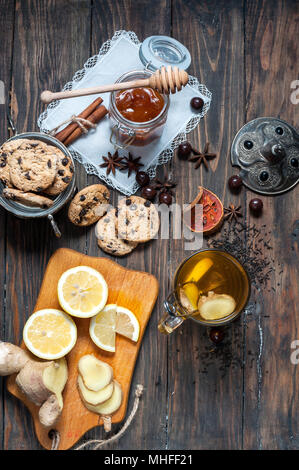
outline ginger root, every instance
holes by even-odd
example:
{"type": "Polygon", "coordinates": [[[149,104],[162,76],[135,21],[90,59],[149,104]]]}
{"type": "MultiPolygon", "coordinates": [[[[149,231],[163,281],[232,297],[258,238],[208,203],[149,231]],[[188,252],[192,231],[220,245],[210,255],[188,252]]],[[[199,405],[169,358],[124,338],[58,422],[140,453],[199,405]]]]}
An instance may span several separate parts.
{"type": "Polygon", "coordinates": [[[39,415],[40,422],[45,426],[53,426],[60,416],[63,406],[62,392],[66,383],[68,375],[67,364],[65,358],[54,361],[49,361],[45,362],[34,360],[22,349],[10,343],[0,342],[0,375],[3,376],[18,373],[16,377],[16,384],[29,401],[33,402],[35,405],[40,406],[39,415]]]}
{"type": "Polygon", "coordinates": [[[52,394],[43,404],[40,408],[39,411],[39,420],[42,425],[46,427],[52,427],[57,421],[57,420],[61,413],[62,409],[62,407],[56,395],[52,394]]]}
{"type": "Polygon", "coordinates": [[[18,372],[25,366],[26,362],[30,359],[28,354],[22,349],[10,343],[0,342],[0,376],[7,376],[18,372]]]}

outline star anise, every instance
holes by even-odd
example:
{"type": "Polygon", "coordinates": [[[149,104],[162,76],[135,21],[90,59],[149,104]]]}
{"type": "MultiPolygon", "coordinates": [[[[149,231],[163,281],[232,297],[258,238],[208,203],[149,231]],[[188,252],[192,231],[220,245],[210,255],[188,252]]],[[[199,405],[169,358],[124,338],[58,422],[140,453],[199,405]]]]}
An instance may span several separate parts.
{"type": "Polygon", "coordinates": [[[230,222],[232,222],[233,218],[236,221],[238,221],[238,217],[242,217],[243,215],[241,211],[240,212],[241,207],[240,205],[238,206],[233,205],[235,204],[230,204],[228,208],[224,208],[225,213],[224,215],[224,219],[226,219],[230,222]]]}
{"type": "Polygon", "coordinates": [[[166,192],[170,193],[172,196],[173,194],[172,188],[176,187],[176,182],[172,180],[169,178],[167,173],[166,172],[163,182],[161,179],[157,178],[156,177],[151,185],[151,186],[158,191],[160,192],[158,193],[166,192]]]}
{"type": "Polygon", "coordinates": [[[216,153],[209,153],[209,143],[207,142],[202,152],[200,150],[196,150],[192,147],[192,152],[194,155],[187,160],[193,162],[197,162],[195,165],[195,169],[199,168],[202,162],[205,166],[207,170],[209,169],[208,160],[216,157],[216,153]]]}
{"type": "Polygon", "coordinates": [[[128,155],[128,157],[124,157],[123,168],[121,169],[126,170],[128,170],[128,177],[130,177],[133,171],[137,173],[140,167],[144,166],[143,164],[139,162],[141,158],[140,156],[135,158],[133,156],[130,152],[128,155]]]}
{"type": "Polygon", "coordinates": [[[109,152],[108,153],[108,157],[103,156],[104,163],[98,166],[102,168],[107,168],[106,173],[108,177],[111,171],[115,177],[115,173],[116,169],[122,169],[123,167],[122,160],[123,162],[123,157],[119,157],[118,152],[119,151],[115,151],[114,155],[109,152]]]}

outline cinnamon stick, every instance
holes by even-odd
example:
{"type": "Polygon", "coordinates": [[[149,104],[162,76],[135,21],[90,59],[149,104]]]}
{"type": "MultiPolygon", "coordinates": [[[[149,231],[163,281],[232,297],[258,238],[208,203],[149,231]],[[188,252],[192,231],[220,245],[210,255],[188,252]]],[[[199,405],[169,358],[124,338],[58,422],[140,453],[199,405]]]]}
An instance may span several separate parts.
{"type": "MultiPolygon", "coordinates": [[[[107,108],[103,105],[101,105],[90,114],[86,119],[95,124],[99,122],[108,112],[107,108]]],[[[82,129],[78,126],[63,142],[64,145],[67,146],[69,145],[75,140],[83,134],[83,133],[82,129]]]]}
{"type": "MultiPolygon", "coordinates": [[[[76,123],[71,123],[64,128],[64,129],[59,132],[55,134],[55,137],[62,142],[63,142],[79,127],[77,123],[75,122],[76,123]]],[[[88,107],[81,112],[78,116],[79,117],[86,119],[88,119],[88,116],[92,114],[96,109],[103,101],[104,100],[100,97],[99,97],[91,103],[88,107]]]]}

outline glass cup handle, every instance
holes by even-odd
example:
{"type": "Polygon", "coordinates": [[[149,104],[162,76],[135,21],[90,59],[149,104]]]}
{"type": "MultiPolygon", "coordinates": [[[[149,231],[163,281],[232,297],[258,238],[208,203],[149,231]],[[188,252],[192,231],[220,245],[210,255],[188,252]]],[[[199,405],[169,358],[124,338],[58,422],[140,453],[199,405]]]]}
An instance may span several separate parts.
{"type": "Polygon", "coordinates": [[[158,326],[158,330],[162,333],[166,335],[170,334],[182,324],[185,319],[185,318],[177,314],[178,311],[176,307],[170,301],[172,294],[170,294],[170,295],[164,303],[165,314],[163,316],[160,320],[158,326]]]}
{"type": "Polygon", "coordinates": [[[116,148],[123,149],[127,148],[128,146],[132,144],[135,139],[135,132],[129,129],[129,133],[128,131],[129,136],[128,137],[123,144],[120,144],[119,141],[120,141],[119,136],[119,132],[120,128],[119,125],[116,125],[112,128],[110,138],[110,143],[114,145],[116,148]],[[113,139],[114,136],[114,141],[113,139]]]}

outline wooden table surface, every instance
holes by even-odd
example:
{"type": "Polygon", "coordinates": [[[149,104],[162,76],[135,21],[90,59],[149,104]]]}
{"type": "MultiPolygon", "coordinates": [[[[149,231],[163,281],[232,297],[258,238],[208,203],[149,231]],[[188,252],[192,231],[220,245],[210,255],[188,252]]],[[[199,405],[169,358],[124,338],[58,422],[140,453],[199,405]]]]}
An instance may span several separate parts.
{"type": "MultiPolygon", "coordinates": [[[[273,267],[269,288],[263,288],[263,316],[254,311],[249,320],[245,314],[228,329],[225,348],[234,359],[224,372],[219,365],[219,354],[210,360],[203,373],[201,366],[202,353],[211,345],[205,329],[189,322],[169,338],[157,333],[157,322],[162,312],[163,301],[170,287],[170,278],[178,263],[189,253],[184,251],[184,240],[156,240],[138,249],[126,258],[115,260],[122,265],[154,274],[160,282],[160,294],[145,335],[136,366],[132,390],[138,382],[144,384],[145,391],[137,416],[121,440],[111,448],[124,449],[299,449],[298,380],[297,367],[290,362],[291,342],[298,339],[298,239],[299,233],[298,188],[277,197],[263,197],[264,207],[263,216],[255,221],[249,214],[248,204],[254,193],[243,188],[239,196],[232,196],[227,187],[227,178],[234,173],[229,158],[232,139],[243,124],[258,116],[277,116],[298,127],[299,105],[290,103],[291,83],[298,78],[299,3],[294,0],[214,0],[208,1],[172,0],[0,0],[1,65],[0,77],[11,100],[12,113],[19,131],[37,130],[37,118],[43,108],[38,96],[43,89],[59,90],[117,29],[133,30],[141,40],[153,34],[171,35],[186,45],[193,57],[189,72],[198,77],[213,93],[212,105],[207,115],[188,139],[195,145],[202,147],[207,140],[218,155],[209,172],[202,168],[194,172],[192,166],[174,158],[168,165],[177,180],[176,201],[182,204],[191,200],[199,184],[203,184],[221,197],[226,205],[232,202],[241,204],[246,223],[266,224],[273,231],[271,236],[273,267]]],[[[19,220],[0,209],[0,316],[1,340],[20,343],[24,323],[31,313],[37,297],[46,265],[52,253],[59,247],[68,247],[93,256],[105,256],[97,247],[93,230],[77,228],[70,224],[63,209],[56,217],[64,235],[59,240],[54,237],[46,220],[32,221],[19,220]]],[[[5,382],[1,377],[0,447],[4,449],[41,449],[34,434],[31,417],[23,405],[6,391],[5,382]]],[[[79,188],[98,182],[97,178],[86,174],[83,168],[77,165],[77,184],[79,188]]],[[[0,126],[1,142],[8,137],[5,107],[0,104],[0,126]]],[[[98,428],[86,434],[84,438],[102,438],[103,430],[98,428]]],[[[129,409],[134,401],[132,394],[129,409]]]]}

